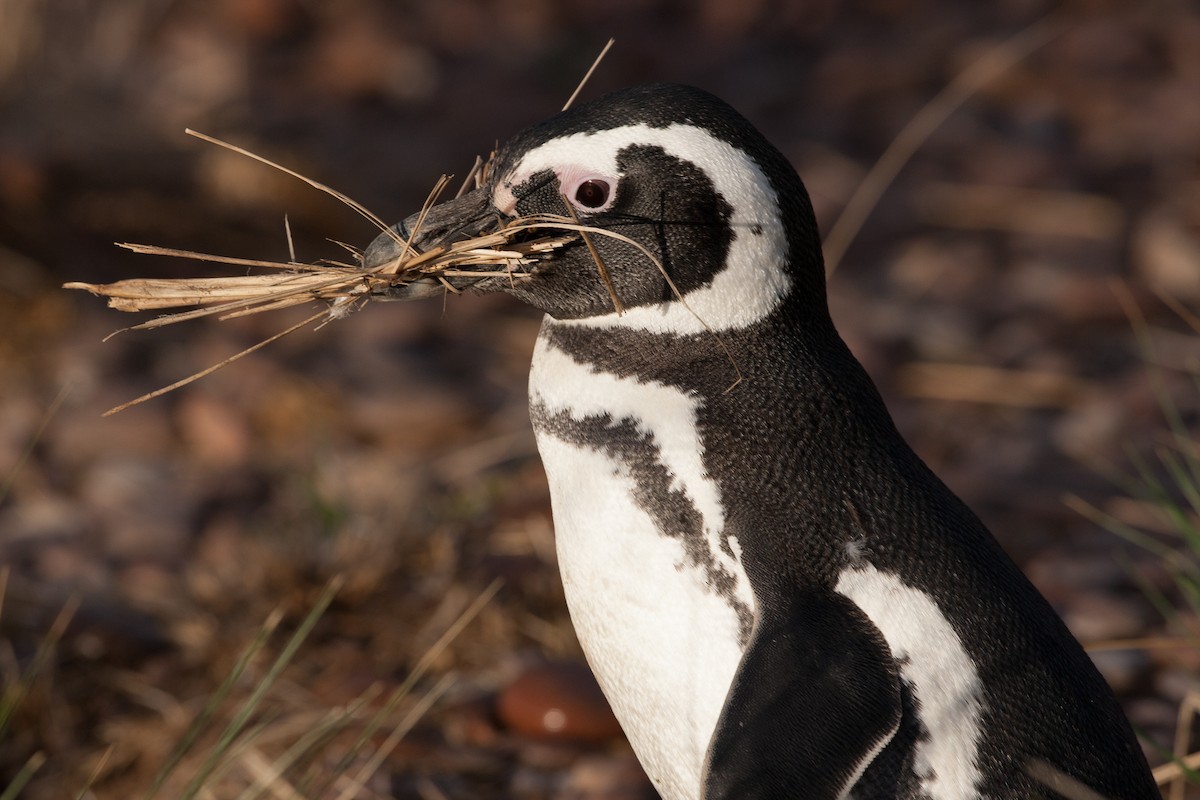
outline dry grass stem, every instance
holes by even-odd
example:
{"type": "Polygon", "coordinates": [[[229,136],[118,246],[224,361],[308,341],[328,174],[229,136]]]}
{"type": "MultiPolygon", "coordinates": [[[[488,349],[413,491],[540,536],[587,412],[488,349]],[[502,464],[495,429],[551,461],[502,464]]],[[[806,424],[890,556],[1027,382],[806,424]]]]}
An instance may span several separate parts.
{"type": "MultiPolygon", "coordinates": [[[[68,282],[63,288],[84,290],[107,298],[111,308],[128,312],[182,309],[135,325],[128,329],[148,329],[207,316],[229,319],[323,300],[327,308],[214,366],[105,412],[109,415],[188,384],[306,325],[342,318],[363,305],[369,297],[388,297],[404,286],[421,279],[438,279],[449,292],[456,290],[445,278],[456,277],[487,278],[501,276],[513,281],[528,276],[534,262],[579,237],[577,233],[565,234],[546,219],[534,225],[519,217],[493,233],[416,253],[411,242],[448,183],[450,177],[443,175],[429,193],[408,240],[353,198],[249,150],[189,129],[188,134],[257,161],[298,179],[347,205],[401,245],[401,255],[384,264],[366,267],[357,251],[347,247],[360,263],[353,264],[331,261],[300,263],[296,257],[289,219],[284,220],[290,259],[285,262],[233,257],[133,243],[119,244],[137,253],[175,257],[250,269],[268,270],[263,274],[171,279],[149,278],[124,280],[106,284],[68,282]],[[529,234],[537,229],[546,231],[544,235],[529,234]]],[[[460,193],[473,181],[477,187],[485,180],[492,160],[477,159],[460,193]]]]}
{"type": "Polygon", "coordinates": [[[487,163],[480,156],[476,156],[476,159],[456,194],[454,198],[460,197],[472,189],[481,187],[484,183],[485,165],[492,163],[494,152],[489,156],[487,163]]]}
{"type": "Polygon", "coordinates": [[[915,197],[919,214],[929,222],[955,228],[977,230],[1004,230],[1019,233],[1072,237],[1104,242],[1117,239],[1126,224],[1125,212],[1114,200],[1099,194],[989,185],[975,185],[944,182],[931,182],[919,188],[915,197]]]}
{"type": "MultiPolygon", "coordinates": [[[[188,259],[267,272],[256,274],[190,278],[137,278],[102,284],[69,281],[63,288],[84,290],[108,299],[109,307],[128,312],[181,309],[123,329],[149,329],[208,316],[224,320],[318,301],[326,303],[326,308],[215,365],[107,411],[106,416],[187,385],[303,327],[341,318],[362,306],[371,297],[385,298],[402,293],[401,288],[421,279],[439,279],[448,291],[456,291],[446,278],[506,278],[511,281],[529,277],[534,263],[580,237],[578,230],[566,231],[558,222],[581,228],[571,217],[515,218],[494,232],[419,252],[377,217],[346,196],[261,157],[206,136],[201,137],[289,173],[329,193],[390,232],[402,246],[400,255],[382,264],[369,266],[332,261],[301,263],[296,260],[289,222],[284,218],[290,258],[285,262],[234,257],[134,243],[118,243],[135,253],[188,259]]],[[[443,175],[429,194],[414,227],[414,237],[450,179],[443,175]]],[[[468,180],[482,181],[490,163],[478,159],[468,180]]]]}
{"type": "MultiPolygon", "coordinates": [[[[1189,755],[1191,735],[1195,715],[1200,711],[1200,693],[1193,690],[1187,693],[1183,699],[1177,714],[1175,739],[1173,748],[1174,764],[1178,764],[1189,755]]],[[[1169,800],[1184,800],[1187,787],[1186,774],[1183,770],[1179,770],[1179,774],[1170,782],[1169,800]]]]}
{"type": "Polygon", "coordinates": [[[538,260],[579,237],[558,232],[514,242],[515,235],[534,229],[557,227],[550,221],[529,225],[524,218],[517,218],[496,232],[419,252],[408,249],[395,259],[369,268],[338,262],[295,263],[231,257],[141,244],[119,243],[123,247],[142,254],[176,257],[234,266],[273,270],[264,274],[192,278],[136,278],[104,284],[69,282],[63,288],[84,290],[107,298],[110,308],[131,312],[196,307],[136,324],[130,329],[147,329],[214,314],[222,319],[321,300],[335,304],[331,316],[338,316],[337,307],[370,296],[386,296],[398,288],[425,277],[505,275],[517,279],[529,276],[531,266],[538,260]],[[496,266],[495,270],[481,272],[478,267],[496,266]]]}
{"type": "Polygon", "coordinates": [[[594,61],[564,105],[562,110],[565,111],[571,107],[584,87],[590,79],[615,42],[615,38],[610,37],[594,61]]]}
{"type": "MultiPolygon", "coordinates": [[[[596,266],[598,275],[611,299],[615,312],[619,315],[624,314],[624,307],[616,291],[606,266],[603,260],[587,232],[581,229],[580,234],[596,266]]],[[[560,195],[564,206],[575,223],[580,224],[579,218],[568,198],[564,195],[560,195]]]]}
{"type": "Polygon", "coordinates": [[[1053,39],[1063,28],[1058,15],[1051,14],[994,47],[965,69],[921,109],[896,136],[855,191],[826,237],[823,244],[827,274],[832,275],[869,215],[903,167],[931,135],[950,115],[987,84],[1005,74],[1033,52],[1053,39]]]}
{"type": "Polygon", "coordinates": [[[1032,778],[1067,800],[1110,800],[1092,789],[1082,782],[1068,775],[1053,765],[1043,759],[1033,758],[1028,763],[1026,767],[1027,772],[1032,778]]]}
{"type": "Polygon", "coordinates": [[[328,186],[255,153],[233,144],[189,128],[184,130],[187,134],[252,159],[296,178],[326,194],[330,195],[355,211],[372,223],[383,232],[391,230],[389,226],[362,205],[348,196],[328,186]]]}
{"type": "Polygon", "coordinates": [[[1189,770],[1200,769],[1200,752],[1194,752],[1177,761],[1169,762],[1156,767],[1151,771],[1157,784],[1161,786],[1185,776],[1189,770]]]}
{"type": "Polygon", "coordinates": [[[327,315],[327,311],[321,311],[286,329],[241,351],[225,360],[164,387],[155,390],[104,412],[103,416],[109,416],[133,406],[162,395],[200,379],[231,363],[264,347],[327,315]]]}
{"type": "Polygon", "coordinates": [[[905,365],[899,373],[898,382],[902,391],[909,395],[930,399],[1030,408],[1060,408],[1071,407],[1094,391],[1087,381],[1075,376],[1053,372],[996,368],[977,365],[919,362],[905,365]]]}
{"type": "Polygon", "coordinates": [[[432,688],[421,697],[413,707],[388,734],[378,748],[365,762],[355,775],[343,775],[343,787],[337,800],[352,800],[366,785],[407,734],[454,684],[458,678],[453,674],[443,676],[432,688]]]}
{"type": "Polygon", "coordinates": [[[1200,336],[1200,316],[1190,310],[1177,299],[1166,292],[1159,289],[1153,289],[1155,296],[1193,330],[1200,336]]]}

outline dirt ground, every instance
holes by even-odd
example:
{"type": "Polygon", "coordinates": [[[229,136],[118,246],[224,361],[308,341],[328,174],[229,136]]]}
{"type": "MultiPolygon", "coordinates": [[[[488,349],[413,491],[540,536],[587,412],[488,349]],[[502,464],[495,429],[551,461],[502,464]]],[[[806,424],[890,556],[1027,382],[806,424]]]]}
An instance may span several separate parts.
{"type": "Polygon", "coordinates": [[[158,797],[245,797],[276,797],[614,799],[652,796],[583,670],[558,583],[546,489],[525,410],[526,377],[538,315],[503,296],[370,306],[342,321],[294,334],[182,390],[104,419],[103,410],[215,363],[304,317],[304,311],[103,336],[134,321],[62,282],[201,273],[198,264],[135,255],[111,245],[125,240],[246,257],[286,259],[285,214],[302,259],[342,256],[338,241],[364,247],[374,231],[351,211],[292,178],[184,135],[187,126],[245,146],[344,191],[389,221],[415,212],[441,172],[464,174],[476,155],[560,107],[609,35],[618,41],[583,96],[650,80],[697,84],[729,100],[777,144],[804,177],[826,233],[884,152],[914,118],[933,122],[842,256],[829,286],[835,320],[921,456],[979,513],[1094,654],[1160,764],[1186,697],[1200,687],[1195,618],[1173,575],[1196,570],[1194,553],[1167,556],[1196,509],[1175,519],[1111,473],[1170,476],[1155,452],[1177,453],[1161,403],[1169,396],[1194,447],[1200,425],[1200,340],[1184,312],[1200,309],[1200,10],[1191,2],[891,0],[505,1],[0,0],[0,676],[0,789],[38,767],[20,797],[144,797],[168,763],[158,797]],[[275,681],[270,668],[335,575],[341,588],[275,681]],[[1088,507],[1151,537],[1152,551],[1105,530],[1088,507]],[[485,591],[496,591],[446,647],[438,641],[485,591]],[[249,720],[228,749],[219,742],[242,709],[249,720]]]}

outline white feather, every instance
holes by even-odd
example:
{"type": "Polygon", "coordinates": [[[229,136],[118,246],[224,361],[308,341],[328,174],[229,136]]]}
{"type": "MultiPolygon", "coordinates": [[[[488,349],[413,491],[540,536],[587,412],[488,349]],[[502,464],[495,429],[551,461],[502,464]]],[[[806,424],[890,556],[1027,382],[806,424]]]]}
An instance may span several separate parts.
{"type": "Polygon", "coordinates": [[[924,793],[932,800],[976,800],[981,777],[977,761],[979,744],[982,736],[983,688],[974,664],[947,618],[927,594],[903,583],[897,576],[883,572],[871,565],[857,565],[840,573],[836,590],[857,604],[882,634],[900,667],[902,678],[910,684],[919,705],[919,717],[929,736],[916,743],[913,765],[924,793]]]}
{"type": "MultiPolygon", "coordinates": [[[[549,481],[561,574],[574,626],[591,665],[645,769],[664,798],[683,800],[700,797],[705,754],[741,656],[738,616],[733,607],[710,586],[704,566],[691,564],[681,540],[658,531],[655,521],[634,499],[634,480],[626,465],[600,450],[571,443],[539,429],[538,443],[549,481]]],[[[610,413],[614,421],[629,420],[659,448],[662,464],[674,475],[674,485],[690,498],[702,515],[705,535],[716,561],[735,577],[737,598],[753,611],[753,596],[739,560],[720,549],[718,541],[724,520],[719,491],[702,467],[696,419],[697,399],[669,386],[599,372],[549,345],[544,338],[539,339],[531,372],[531,399],[553,413],[567,412],[574,420],[610,413]]]]}

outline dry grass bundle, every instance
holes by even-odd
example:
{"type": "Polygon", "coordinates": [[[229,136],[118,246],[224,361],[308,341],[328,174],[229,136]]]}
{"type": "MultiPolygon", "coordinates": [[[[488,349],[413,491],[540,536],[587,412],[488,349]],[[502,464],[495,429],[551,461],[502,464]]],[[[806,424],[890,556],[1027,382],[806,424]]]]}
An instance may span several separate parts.
{"type": "MultiPolygon", "coordinates": [[[[355,264],[325,260],[309,263],[297,261],[294,254],[287,262],[238,258],[134,243],[117,244],[136,253],[177,257],[254,269],[267,269],[269,273],[219,277],[164,279],[130,279],[107,284],[68,282],[63,288],[84,290],[109,298],[109,307],[128,312],[194,307],[135,325],[129,329],[147,329],[210,315],[226,319],[274,310],[316,300],[328,301],[330,307],[321,314],[335,319],[362,305],[369,296],[387,296],[398,288],[429,276],[440,279],[448,291],[456,291],[446,278],[502,276],[514,280],[529,276],[528,267],[540,257],[580,237],[560,229],[541,236],[528,236],[528,232],[578,224],[572,217],[514,218],[492,233],[417,252],[411,245],[429,209],[436,203],[450,179],[442,175],[430,193],[408,240],[356,201],[327,186],[247,150],[189,129],[188,133],[289,174],[330,195],[352,208],[401,246],[401,255],[383,264],[364,267],[361,252],[344,244],[355,258],[355,264]]],[[[478,159],[460,190],[459,196],[473,183],[476,188],[484,184],[491,162],[478,159]]]]}
{"type": "MultiPolygon", "coordinates": [[[[353,263],[324,260],[308,263],[296,260],[288,230],[290,257],[288,261],[247,259],[133,243],[117,243],[136,253],[191,259],[264,272],[231,276],[184,278],[135,278],[104,284],[69,282],[63,288],[85,290],[108,299],[109,307],[128,312],[180,309],[121,330],[150,329],[211,315],[223,320],[291,307],[316,301],[323,303],[322,309],[298,323],[206,369],[105,412],[107,416],[193,382],[301,328],[345,317],[374,297],[385,298],[403,293],[401,289],[418,280],[438,280],[448,293],[458,291],[449,279],[501,277],[513,282],[530,277],[532,264],[569,243],[587,239],[583,228],[575,217],[550,215],[511,218],[495,232],[418,251],[412,245],[429,209],[436,203],[450,179],[442,175],[430,193],[407,240],[358,202],[331,188],[254,153],[212,137],[189,130],[189,134],[261,162],[305,182],[346,204],[396,241],[401,254],[383,264],[364,266],[362,252],[343,244],[353,257],[353,263]]],[[[491,161],[477,160],[458,194],[484,184],[491,161]]]]}
{"type": "Polygon", "coordinates": [[[142,244],[118,243],[122,247],[137,253],[169,256],[250,268],[264,268],[274,272],[234,276],[156,279],[150,278],[128,279],[106,284],[70,282],[64,288],[85,290],[107,298],[110,308],[132,312],[191,307],[135,325],[129,329],[146,329],[211,315],[226,319],[275,310],[313,301],[327,301],[330,307],[321,313],[333,319],[343,316],[373,296],[385,297],[401,287],[427,277],[439,278],[448,291],[456,291],[446,277],[505,277],[513,281],[530,276],[529,267],[542,256],[578,238],[575,233],[559,233],[514,241],[514,237],[536,228],[550,228],[554,221],[518,218],[493,233],[418,252],[402,239],[403,255],[384,264],[370,267],[333,261],[308,262],[243,259],[142,244]]]}
{"type": "MultiPolygon", "coordinates": [[[[137,253],[169,256],[269,271],[263,274],[179,279],[129,279],[107,284],[68,282],[62,288],[85,290],[108,299],[109,307],[128,312],[186,308],[121,330],[148,329],[211,315],[223,320],[322,300],[326,305],[319,312],[213,366],[105,412],[105,417],[188,384],[305,326],[341,318],[364,305],[369,298],[404,294],[396,290],[419,280],[436,279],[449,293],[458,291],[448,279],[502,277],[512,281],[530,277],[532,263],[571,242],[582,241],[592,255],[618,314],[624,309],[588,233],[606,235],[626,242],[644,253],[671,282],[659,262],[644,247],[618,234],[582,225],[564,199],[564,206],[570,216],[548,215],[512,218],[493,233],[417,251],[412,245],[430,208],[436,203],[450,178],[443,174],[430,193],[407,240],[361,204],[334,189],[234,144],[188,129],[187,133],[286,173],[343,202],[400,244],[400,255],[384,264],[365,266],[362,252],[345,244],[356,263],[323,260],[309,263],[297,261],[288,228],[289,260],[285,262],[237,258],[142,244],[117,243],[137,253]]],[[[493,152],[486,162],[478,157],[458,193],[484,185],[495,156],[493,152]]],[[[609,39],[562,109],[569,108],[615,42],[609,39]]]]}
{"type": "MultiPolygon", "coordinates": [[[[449,292],[459,292],[450,279],[502,278],[513,282],[531,277],[533,264],[568,244],[579,242],[586,246],[617,315],[625,309],[592,237],[600,236],[632,246],[656,268],[677,299],[687,308],[687,303],[659,259],[641,243],[614,231],[583,224],[565,197],[562,202],[567,215],[546,214],[509,218],[494,232],[417,251],[412,245],[430,208],[434,207],[450,179],[445,174],[435,183],[407,239],[358,202],[332,188],[248,150],[190,129],[186,133],[260,162],[300,180],[344,203],[397,242],[401,255],[382,264],[365,266],[362,252],[344,243],[355,263],[331,261],[303,262],[297,261],[288,228],[289,260],[285,262],[238,258],[135,243],[117,243],[137,253],[184,258],[268,272],[257,274],[194,278],[139,278],[104,284],[68,282],[62,288],[85,290],[108,299],[109,307],[128,312],[181,309],[121,330],[150,329],[211,315],[223,320],[319,301],[325,306],[313,315],[219,363],[105,412],[106,416],[187,385],[303,327],[345,317],[372,298],[404,297],[403,288],[417,281],[437,280],[449,292]]],[[[457,195],[485,184],[494,159],[494,153],[485,161],[478,157],[457,195]]],[[[615,41],[610,38],[562,109],[569,108],[615,41]]],[[[740,382],[741,373],[727,345],[713,332],[714,339],[729,358],[735,375],[729,391],[740,382]]]]}

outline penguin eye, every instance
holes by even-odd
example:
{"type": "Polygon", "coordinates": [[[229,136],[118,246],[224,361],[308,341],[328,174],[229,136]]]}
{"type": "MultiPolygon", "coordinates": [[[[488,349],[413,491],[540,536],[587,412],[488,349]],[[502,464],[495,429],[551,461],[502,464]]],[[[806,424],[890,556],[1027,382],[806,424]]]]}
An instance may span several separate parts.
{"type": "Polygon", "coordinates": [[[558,170],[561,191],[568,201],[581,211],[592,213],[605,211],[614,203],[617,186],[616,178],[583,167],[568,166],[558,170]]]}
{"type": "Polygon", "coordinates": [[[593,178],[583,181],[575,190],[574,199],[580,206],[592,210],[601,208],[607,203],[610,192],[609,184],[605,181],[593,178]]]}

